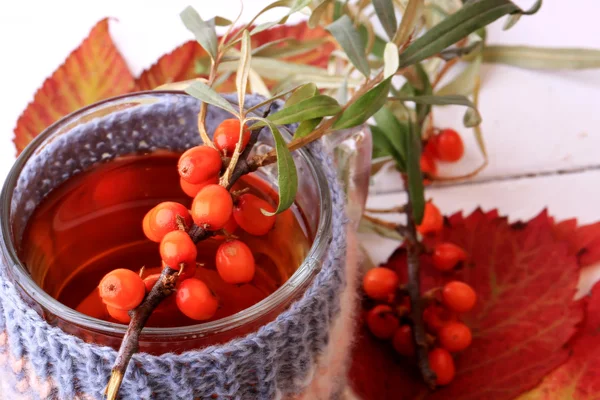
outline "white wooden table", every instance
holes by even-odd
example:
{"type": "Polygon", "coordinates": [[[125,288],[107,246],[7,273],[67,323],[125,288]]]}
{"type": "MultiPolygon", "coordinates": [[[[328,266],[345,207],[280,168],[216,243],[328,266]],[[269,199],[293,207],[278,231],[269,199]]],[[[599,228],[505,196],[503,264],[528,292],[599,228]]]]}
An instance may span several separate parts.
{"type": "MultiPolygon", "coordinates": [[[[497,208],[513,220],[531,218],[546,207],[558,219],[576,217],[583,223],[600,220],[600,192],[596,189],[600,180],[600,70],[548,72],[525,71],[509,67],[485,65],[483,71],[480,109],[484,119],[482,126],[490,156],[489,167],[472,181],[445,187],[427,189],[427,196],[434,199],[445,214],[463,210],[467,213],[480,206],[486,209],[497,208]]],[[[87,34],[94,23],[106,16],[116,17],[111,23],[111,34],[135,74],[152,64],[158,57],[191,37],[179,21],[178,13],[191,2],[187,0],[157,1],[127,0],[107,0],[100,2],[82,2],[56,0],[51,2],[5,2],[0,5],[0,76],[2,80],[0,99],[0,181],[4,179],[14,160],[15,151],[11,141],[16,120],[44,79],[50,75],[87,34]]],[[[523,18],[511,31],[503,32],[499,22],[489,29],[489,43],[600,48],[600,25],[596,21],[600,6],[597,0],[547,1],[536,16],[523,18]]],[[[448,107],[435,111],[437,125],[455,127],[464,134],[467,146],[466,157],[458,164],[441,167],[441,173],[449,175],[467,172],[482,161],[471,134],[461,124],[463,109],[448,107]]],[[[238,0],[221,0],[194,4],[204,17],[209,18],[216,14],[231,18],[239,7],[238,0]]],[[[383,261],[397,244],[370,237],[363,237],[374,261],[383,261]]],[[[372,194],[368,204],[373,207],[402,202],[403,194],[372,194]]],[[[398,190],[398,180],[386,178],[377,180],[372,192],[381,193],[398,190]]],[[[242,20],[246,20],[271,1],[245,1],[242,20]]],[[[518,5],[528,8],[534,0],[517,0],[518,5]]],[[[586,278],[585,289],[595,279],[586,278]]]]}

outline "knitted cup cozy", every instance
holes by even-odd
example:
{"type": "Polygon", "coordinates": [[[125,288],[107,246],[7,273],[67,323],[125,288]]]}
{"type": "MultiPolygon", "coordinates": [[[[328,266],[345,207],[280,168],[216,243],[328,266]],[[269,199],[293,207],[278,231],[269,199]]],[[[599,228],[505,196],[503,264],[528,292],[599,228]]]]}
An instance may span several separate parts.
{"type": "MultiPolygon", "coordinates": [[[[317,367],[319,356],[326,351],[330,337],[329,332],[341,310],[340,297],[346,286],[346,238],[345,194],[338,181],[333,161],[319,143],[313,143],[308,151],[327,177],[332,201],[332,239],[319,272],[302,297],[274,320],[253,333],[226,343],[180,354],[165,354],[158,356],[140,353],[133,356],[119,394],[125,399],[258,399],[299,398],[308,386],[317,367]]],[[[23,301],[8,274],[9,267],[6,255],[2,254],[0,265],[0,399],[101,399],[116,356],[116,350],[86,342],[50,325],[23,301]]],[[[194,98],[173,93],[170,100],[122,110],[105,117],[97,118],[76,127],[82,134],[72,135],[68,142],[59,136],[39,150],[45,155],[25,165],[13,195],[11,210],[18,210],[25,222],[42,199],[54,188],[73,175],[104,159],[154,148],[181,150],[199,143],[195,118],[200,103],[194,98]]],[[[219,109],[209,108],[207,127],[211,132],[228,114],[219,109]]],[[[248,99],[248,105],[256,104],[260,99],[253,96],[248,99]]],[[[14,232],[19,237],[23,232],[14,232]]]]}

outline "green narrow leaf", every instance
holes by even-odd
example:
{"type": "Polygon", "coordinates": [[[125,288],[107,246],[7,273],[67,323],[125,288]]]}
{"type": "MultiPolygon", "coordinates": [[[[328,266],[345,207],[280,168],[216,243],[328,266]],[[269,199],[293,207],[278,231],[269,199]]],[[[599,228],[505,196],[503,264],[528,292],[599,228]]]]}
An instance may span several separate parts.
{"type": "Polygon", "coordinates": [[[542,0],[537,0],[535,4],[533,5],[531,9],[525,12],[511,15],[508,17],[503,27],[503,30],[507,30],[514,26],[519,20],[520,19],[522,15],[528,15],[536,13],[541,7],[542,3],[542,0]]]}
{"type": "Polygon", "coordinates": [[[473,62],[469,63],[465,69],[451,81],[446,85],[439,89],[435,94],[436,96],[457,95],[461,95],[468,96],[473,92],[476,81],[479,77],[482,58],[481,54],[478,54],[473,62]]]}
{"type": "Polygon", "coordinates": [[[317,86],[313,83],[308,83],[301,86],[295,90],[285,103],[284,107],[289,107],[300,102],[301,101],[318,94],[318,90],[317,86]]]}
{"type": "Polygon", "coordinates": [[[396,18],[394,6],[392,0],[373,0],[372,3],[375,10],[377,16],[382,25],[390,40],[394,37],[398,28],[398,24],[396,18]]]}
{"type": "Polygon", "coordinates": [[[398,69],[399,65],[399,61],[398,48],[395,44],[390,42],[386,44],[384,52],[384,80],[394,75],[398,69]]]}
{"type": "Polygon", "coordinates": [[[195,9],[189,6],[180,13],[180,17],[186,28],[195,35],[195,37],[199,44],[205,49],[212,59],[214,61],[217,55],[218,43],[217,37],[214,25],[210,24],[203,20],[195,9]]]}
{"type": "Polygon", "coordinates": [[[468,107],[468,109],[463,119],[464,126],[470,127],[477,126],[481,121],[481,117],[475,105],[466,97],[462,95],[451,95],[441,96],[431,95],[429,96],[399,97],[390,98],[390,100],[409,101],[419,104],[434,105],[460,105],[468,107]]]}
{"type": "MultiPolygon", "coordinates": [[[[486,165],[488,161],[488,155],[480,124],[474,127],[474,134],[479,148],[484,158],[486,165]]],[[[475,84],[473,92],[473,103],[477,109],[479,103],[479,94],[480,84],[479,78],[477,78],[475,84]]]]}
{"type": "Polygon", "coordinates": [[[439,53],[439,57],[447,61],[454,59],[454,58],[466,56],[481,48],[483,41],[476,41],[464,47],[449,48],[439,53]]]}
{"type": "Polygon", "coordinates": [[[308,25],[312,30],[318,26],[322,16],[327,10],[329,6],[334,0],[322,0],[313,11],[312,11],[308,21],[308,25]]]}
{"type": "Polygon", "coordinates": [[[318,50],[322,45],[328,41],[328,38],[319,38],[308,40],[297,40],[293,38],[288,37],[279,39],[264,44],[253,51],[253,56],[268,57],[283,58],[290,57],[306,53],[312,51],[318,50]]]}
{"type": "Polygon", "coordinates": [[[425,201],[424,195],[423,176],[420,168],[421,146],[421,135],[415,127],[413,122],[410,119],[408,124],[407,147],[408,151],[407,158],[407,169],[408,191],[409,197],[411,201],[412,211],[414,220],[417,225],[421,223],[423,217],[425,201]]]}
{"type": "Polygon", "coordinates": [[[253,93],[257,93],[269,99],[272,95],[266,84],[257,72],[251,69],[249,71],[248,79],[250,87],[250,91],[253,93]]]}
{"type": "MultiPolygon", "coordinates": [[[[391,142],[390,138],[383,129],[375,125],[371,125],[370,128],[372,134],[374,158],[388,155],[392,157],[400,171],[406,171],[406,160],[398,151],[395,145],[391,142]]],[[[406,138],[399,135],[395,136],[404,141],[406,141],[406,138]]],[[[406,142],[401,146],[401,148],[405,146],[406,142]]]]}
{"type": "Polygon", "coordinates": [[[365,122],[385,104],[390,87],[391,86],[390,79],[387,79],[382,82],[367,92],[345,110],[340,118],[334,123],[333,128],[336,129],[344,129],[360,125],[365,122]]]}
{"type": "Polygon", "coordinates": [[[503,46],[486,46],[483,50],[483,61],[489,63],[496,63],[529,69],[545,69],[550,70],[567,69],[577,69],[600,68],[600,50],[576,48],[549,48],[522,46],[503,46]]]}
{"type": "Polygon", "coordinates": [[[216,26],[228,26],[233,24],[233,21],[230,20],[220,16],[215,16],[215,17],[208,21],[208,23],[209,23],[216,26]]]}
{"type": "Polygon", "coordinates": [[[399,121],[390,109],[386,106],[384,106],[373,116],[377,125],[383,132],[394,147],[394,148],[399,155],[399,157],[394,157],[399,165],[403,166],[402,170],[406,170],[406,159],[407,155],[406,142],[406,137],[408,134],[408,124],[399,121]]]}
{"type": "Polygon", "coordinates": [[[284,0],[273,3],[262,10],[253,19],[248,25],[249,27],[256,19],[256,18],[266,11],[276,7],[291,7],[288,13],[280,19],[278,20],[257,25],[250,33],[252,35],[263,31],[277,25],[284,24],[288,19],[291,15],[301,10],[306,7],[310,4],[310,0],[295,0],[291,1],[287,0],[284,0]],[[283,3],[284,4],[275,5],[279,3],[283,3]]]}
{"type": "Polygon", "coordinates": [[[195,81],[186,88],[185,92],[190,95],[208,104],[213,105],[231,113],[236,116],[239,116],[238,113],[229,102],[222,97],[216,92],[211,88],[205,84],[199,81],[195,81]]]}
{"type": "Polygon", "coordinates": [[[277,158],[278,181],[279,193],[279,202],[275,213],[270,213],[265,210],[260,210],[266,215],[273,215],[281,213],[290,207],[294,202],[297,190],[298,182],[297,170],[292,156],[283,137],[275,124],[267,119],[255,117],[250,119],[260,121],[268,126],[274,139],[277,158]]]}
{"type": "Polygon", "coordinates": [[[355,29],[351,19],[346,15],[344,15],[332,23],[326,28],[335,38],[345,52],[352,63],[365,77],[369,77],[370,73],[370,68],[365,53],[365,46],[358,31],[355,29]]]}
{"type": "Polygon", "coordinates": [[[340,112],[341,108],[335,99],[329,96],[323,95],[317,95],[301,101],[288,107],[284,107],[283,109],[273,114],[269,115],[267,119],[276,124],[280,125],[293,123],[326,116],[334,115],[340,112]]]}
{"type": "Polygon", "coordinates": [[[393,40],[396,45],[401,46],[409,39],[415,28],[416,24],[419,19],[423,9],[424,0],[409,0],[404,13],[399,27],[393,40]]]}
{"type": "Polygon", "coordinates": [[[244,105],[248,82],[248,78],[251,65],[251,50],[250,35],[248,31],[244,30],[242,34],[242,43],[241,47],[239,65],[236,76],[236,84],[238,100],[239,110],[240,115],[244,115],[244,105]]]}
{"type": "Polygon", "coordinates": [[[465,3],[457,12],[451,15],[436,25],[415,41],[400,55],[400,67],[404,67],[418,62],[434,55],[440,52],[475,31],[487,25],[501,17],[508,14],[523,14],[538,11],[532,10],[525,12],[512,2],[508,0],[478,0],[465,3]]]}
{"type": "Polygon", "coordinates": [[[317,127],[322,120],[322,118],[315,118],[313,119],[305,120],[300,123],[294,134],[294,139],[298,139],[308,135],[309,134],[317,127]]]}

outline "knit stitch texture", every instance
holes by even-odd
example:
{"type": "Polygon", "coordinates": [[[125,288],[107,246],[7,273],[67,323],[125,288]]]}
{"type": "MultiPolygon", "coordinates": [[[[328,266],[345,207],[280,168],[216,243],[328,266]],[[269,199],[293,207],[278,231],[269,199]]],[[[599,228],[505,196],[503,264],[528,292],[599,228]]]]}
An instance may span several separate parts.
{"type": "MultiPolygon", "coordinates": [[[[210,399],[214,395],[219,399],[275,399],[302,392],[320,354],[328,344],[330,326],[340,309],[339,295],[345,286],[346,221],[344,192],[338,181],[333,161],[318,142],[310,145],[310,152],[327,177],[333,204],[331,242],[320,270],[302,297],[274,320],[253,333],[226,343],[180,354],[151,355],[143,353],[134,356],[122,385],[121,399],[210,399]]],[[[7,260],[3,255],[0,265],[0,398],[65,399],[101,399],[116,355],[115,350],[85,342],[50,325],[22,300],[14,284],[7,275],[7,260]]],[[[165,96],[165,101],[123,110],[105,117],[94,119],[73,129],[80,130],[77,135],[69,134],[69,138],[59,137],[41,149],[43,155],[25,166],[13,195],[11,211],[21,219],[14,224],[22,227],[41,200],[54,188],[65,180],[99,161],[142,150],[163,149],[182,150],[199,143],[195,117],[200,103],[191,97],[173,94],[165,96]]],[[[217,124],[228,116],[223,110],[209,108],[208,131],[213,131],[217,124]]],[[[248,106],[260,100],[251,96],[248,106]]],[[[14,233],[19,238],[22,234],[22,229],[14,233]]]]}

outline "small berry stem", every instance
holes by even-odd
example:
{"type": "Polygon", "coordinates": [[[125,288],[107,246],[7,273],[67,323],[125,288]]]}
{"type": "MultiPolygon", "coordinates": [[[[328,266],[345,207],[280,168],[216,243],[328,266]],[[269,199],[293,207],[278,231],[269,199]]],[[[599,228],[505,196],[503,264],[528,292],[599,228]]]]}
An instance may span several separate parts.
{"type": "Polygon", "coordinates": [[[417,242],[416,227],[412,215],[412,207],[409,201],[406,208],[407,222],[406,236],[407,252],[408,274],[408,284],[407,288],[409,293],[411,304],[411,317],[413,324],[413,337],[415,342],[418,362],[419,367],[424,380],[428,387],[434,389],[436,385],[436,375],[430,367],[428,357],[428,343],[423,320],[423,306],[420,293],[420,273],[419,256],[421,249],[421,245],[417,242]]]}

